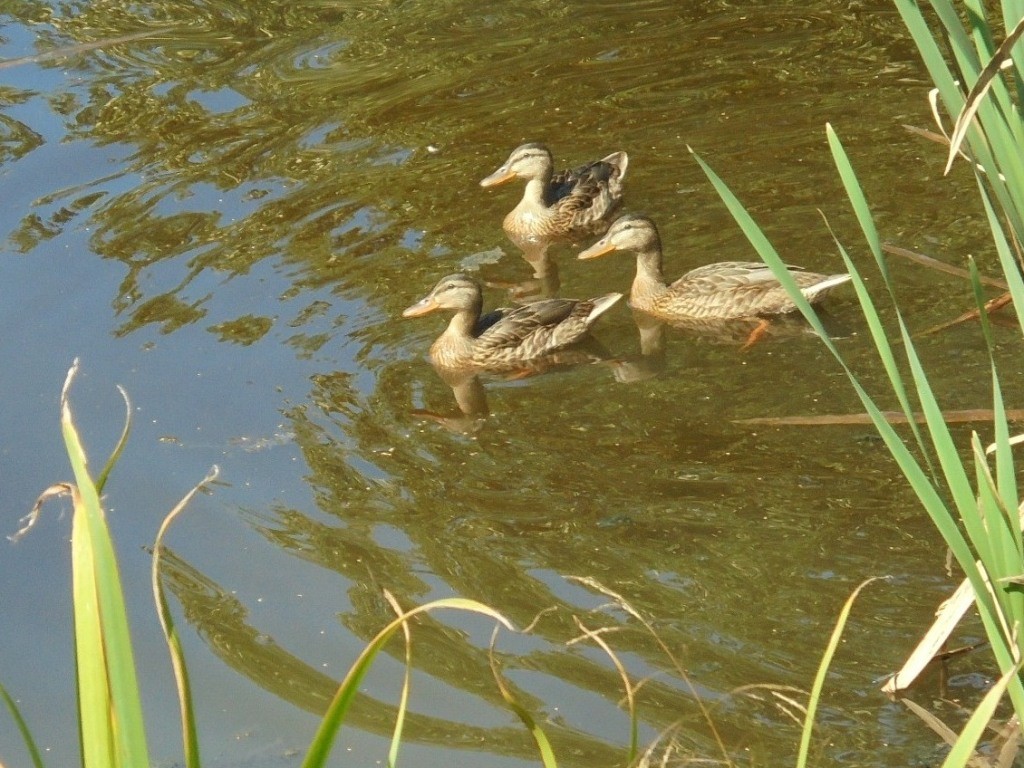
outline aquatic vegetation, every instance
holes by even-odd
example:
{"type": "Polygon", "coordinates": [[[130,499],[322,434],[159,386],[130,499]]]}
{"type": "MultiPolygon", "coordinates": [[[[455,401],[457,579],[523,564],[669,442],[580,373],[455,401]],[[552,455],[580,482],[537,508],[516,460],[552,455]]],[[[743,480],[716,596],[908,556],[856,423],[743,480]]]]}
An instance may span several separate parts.
{"type": "MultiPolygon", "coordinates": [[[[78,367],[77,360],[69,371],[61,394],[61,429],[75,478],[74,483],[59,483],[45,490],[13,539],[25,536],[38,518],[43,503],[58,496],[70,496],[73,504],[72,535],[73,606],[81,759],[83,768],[112,768],[150,765],[148,748],[129,625],[117,558],[99,496],[127,441],[130,430],[131,405],[122,389],[126,407],[125,426],[111,456],[95,480],[89,471],[87,457],[74,422],[69,396],[78,367]]],[[[383,647],[401,629],[405,634],[407,649],[410,641],[408,622],[416,616],[441,609],[452,609],[480,614],[511,630],[513,626],[498,612],[478,602],[458,597],[438,600],[404,611],[390,595],[386,595],[397,615],[364,648],[339,685],[302,763],[305,768],[326,766],[335,738],[364,677],[383,647]]],[[[217,467],[166,516],[155,540],[151,572],[154,599],[173,665],[179,700],[185,766],[199,768],[201,761],[190,683],[179,637],[163,591],[161,567],[164,535],[192,497],[217,477],[217,467]]],[[[0,696],[18,727],[35,768],[44,767],[41,753],[13,697],[0,685],[0,696]]],[[[407,651],[405,679],[389,758],[393,766],[397,757],[408,698],[410,659],[407,651]]],[[[541,748],[547,743],[542,731],[534,731],[541,748]]]]}
{"type": "MultiPolygon", "coordinates": [[[[895,332],[887,332],[877,300],[867,290],[863,272],[836,237],[836,246],[849,273],[876,350],[911,435],[909,442],[894,426],[833,343],[770,242],[725,182],[698,156],[697,160],[743,231],[822,339],[848,378],[875,427],[923,507],[940,533],[965,575],[1001,677],[982,700],[944,764],[966,765],[1004,691],[1008,693],[1020,722],[1024,720],[1024,686],[1018,674],[1024,654],[1024,594],[1018,584],[1024,568],[1020,495],[1012,447],[1022,440],[1013,436],[994,354],[995,341],[976,264],[970,259],[970,275],[980,323],[980,338],[990,358],[993,440],[988,446],[974,430],[967,445],[960,445],[940,405],[946,395],[933,388],[895,293],[883,246],[859,181],[836,131],[827,125],[827,136],[833,159],[890,302],[896,325],[895,332]],[[914,411],[923,412],[923,427],[919,427],[914,411]]],[[[950,163],[961,153],[973,169],[997,254],[1020,329],[1024,335],[1024,283],[1020,243],[1024,241],[1024,165],[1021,161],[1024,125],[1014,99],[1024,85],[1024,60],[1011,54],[1024,29],[1019,3],[1001,3],[1007,37],[997,46],[998,32],[977,3],[970,3],[969,26],[966,30],[955,6],[948,0],[931,0],[942,30],[934,35],[917,2],[895,1],[937,88],[932,93],[933,114],[943,134],[948,136],[950,163]],[[956,121],[947,135],[938,105],[956,121]],[[948,48],[955,64],[950,64],[942,48],[948,48]]],[[[891,686],[895,691],[909,680],[891,686]]]]}

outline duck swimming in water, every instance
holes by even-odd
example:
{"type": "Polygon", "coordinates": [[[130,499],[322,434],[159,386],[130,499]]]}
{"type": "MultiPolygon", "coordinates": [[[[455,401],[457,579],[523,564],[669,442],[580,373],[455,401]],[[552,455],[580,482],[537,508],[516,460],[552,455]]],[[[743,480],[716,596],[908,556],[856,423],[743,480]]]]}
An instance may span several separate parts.
{"type": "MultiPolygon", "coordinates": [[[[796,310],[795,304],[767,266],[760,262],[718,262],[693,269],[672,283],[666,284],[663,273],[661,240],[654,222],[647,217],[631,214],[620,217],[600,240],[579,254],[579,259],[591,259],[617,250],[635,252],[637,267],[628,302],[633,308],[668,320],[685,319],[727,320],[789,313],[796,310]]],[[[809,303],[816,304],[826,297],[834,288],[849,281],[849,274],[824,275],[805,271],[800,267],[786,266],[809,303]]]]}
{"type": "Polygon", "coordinates": [[[628,155],[620,151],[575,169],[555,173],[552,155],[548,147],[538,143],[529,143],[516,148],[499,168],[479,182],[484,187],[492,187],[517,179],[526,180],[526,186],[522,199],[503,221],[503,229],[514,242],[526,251],[531,244],[595,236],[605,232],[622,203],[622,187],[628,166],[628,155]]]}
{"type": "Polygon", "coordinates": [[[512,308],[499,308],[482,316],[482,290],[478,281],[464,274],[453,274],[441,279],[428,295],[404,311],[402,317],[417,317],[439,310],[451,310],[455,313],[448,326],[430,348],[430,355],[435,365],[446,368],[510,369],[522,366],[556,351],[584,340],[596,319],[623,297],[621,293],[612,293],[591,300],[547,299],[512,308]]]}

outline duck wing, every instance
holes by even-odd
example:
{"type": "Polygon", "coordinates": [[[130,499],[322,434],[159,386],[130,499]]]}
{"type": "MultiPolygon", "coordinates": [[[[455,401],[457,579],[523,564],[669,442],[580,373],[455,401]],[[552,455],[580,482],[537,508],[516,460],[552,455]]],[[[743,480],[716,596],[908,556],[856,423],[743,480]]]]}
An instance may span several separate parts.
{"type": "Polygon", "coordinates": [[[490,316],[501,315],[491,322],[477,337],[478,343],[492,349],[510,348],[521,344],[539,331],[552,328],[570,317],[574,308],[579,302],[567,299],[547,299],[513,308],[503,308],[490,313],[481,319],[481,323],[490,316]]]}
{"type": "Polygon", "coordinates": [[[625,152],[617,152],[601,160],[573,169],[562,171],[553,176],[550,189],[550,204],[558,216],[565,219],[569,227],[576,229],[586,229],[611,216],[622,204],[622,185],[628,165],[628,157],[625,152]]]}
{"type": "MultiPolygon", "coordinates": [[[[670,288],[675,291],[685,288],[690,291],[707,292],[750,289],[754,290],[763,289],[770,286],[779,286],[779,282],[769,268],[763,262],[718,262],[693,269],[671,284],[670,288]]],[[[787,265],[787,269],[794,273],[795,279],[803,269],[797,266],[787,265]]]]}
{"type": "MultiPolygon", "coordinates": [[[[695,316],[732,317],[749,317],[795,311],[796,306],[771,270],[762,262],[720,262],[696,268],[685,274],[669,287],[670,298],[665,300],[685,307],[686,312],[695,316]]],[[[814,302],[822,298],[832,288],[850,279],[847,275],[826,276],[807,271],[796,265],[786,265],[793,279],[809,301],[814,302]]]]}

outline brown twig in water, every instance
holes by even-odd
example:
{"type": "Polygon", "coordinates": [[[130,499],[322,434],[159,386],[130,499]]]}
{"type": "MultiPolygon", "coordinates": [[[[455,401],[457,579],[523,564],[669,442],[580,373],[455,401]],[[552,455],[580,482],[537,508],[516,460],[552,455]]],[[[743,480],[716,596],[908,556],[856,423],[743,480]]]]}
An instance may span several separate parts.
{"type": "MultiPolygon", "coordinates": [[[[955,276],[970,279],[970,272],[965,269],[951,265],[929,256],[904,248],[890,244],[883,244],[882,249],[887,253],[904,258],[927,267],[955,276]]],[[[983,276],[979,276],[981,283],[985,285],[1007,291],[1008,287],[1007,283],[999,279],[983,276]]]]}
{"type": "MultiPolygon", "coordinates": [[[[977,308],[964,313],[953,319],[939,324],[918,333],[916,336],[925,336],[954,326],[970,320],[975,320],[979,318],[980,312],[977,308]]],[[[1011,294],[1007,292],[987,302],[984,306],[984,310],[987,315],[991,315],[994,312],[1012,302],[1011,294]]]]}
{"type": "MultiPolygon", "coordinates": [[[[970,271],[946,263],[929,256],[897,246],[890,244],[883,244],[882,248],[886,252],[947,274],[967,279],[971,278],[970,271]]],[[[1007,283],[1001,279],[978,275],[982,284],[1003,290],[1003,294],[987,302],[984,307],[984,311],[989,315],[1012,302],[1007,283]]],[[[915,335],[919,336],[928,335],[979,317],[980,313],[978,309],[973,309],[960,315],[954,319],[938,324],[915,335]]]]}

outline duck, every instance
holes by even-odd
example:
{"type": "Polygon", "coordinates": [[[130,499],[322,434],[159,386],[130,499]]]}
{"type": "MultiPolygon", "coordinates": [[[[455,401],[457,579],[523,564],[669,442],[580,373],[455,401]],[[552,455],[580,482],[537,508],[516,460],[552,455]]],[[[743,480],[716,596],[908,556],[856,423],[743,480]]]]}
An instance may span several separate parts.
{"type": "MultiPolygon", "coordinates": [[[[617,219],[602,238],[578,255],[578,259],[591,259],[615,251],[633,251],[636,255],[637,270],[630,292],[629,305],[635,309],[668,320],[695,320],[724,321],[793,313],[797,308],[779,281],[764,263],[731,261],[708,264],[689,271],[673,283],[666,284],[662,269],[662,244],[656,225],[650,218],[636,214],[628,214],[617,219]]],[[[835,288],[851,280],[847,273],[824,275],[806,271],[800,267],[787,265],[787,269],[809,303],[818,304],[835,288]]],[[[761,332],[767,328],[767,323],[760,323],[761,332]]]]}
{"type": "Polygon", "coordinates": [[[511,308],[498,308],[482,316],[483,301],[481,284],[469,275],[459,273],[443,277],[426,296],[403,311],[402,316],[407,318],[422,316],[438,310],[449,310],[455,313],[446,329],[430,347],[430,357],[435,366],[448,369],[469,368],[507,370],[527,365],[555,352],[584,340],[595,321],[622,298],[622,293],[610,293],[590,300],[578,300],[559,298],[546,299],[511,308]]]}
{"type": "Polygon", "coordinates": [[[518,178],[527,181],[522,199],[503,221],[503,228],[511,240],[525,251],[545,246],[552,241],[588,238],[605,233],[622,204],[623,183],[628,167],[628,154],[619,151],[575,169],[555,173],[552,153],[544,144],[528,143],[516,148],[499,168],[479,182],[482,187],[494,187],[518,178]]]}

